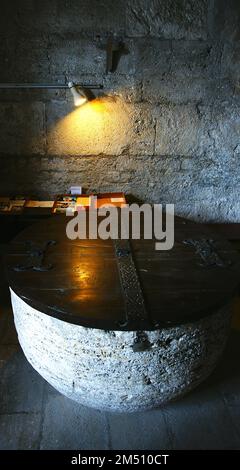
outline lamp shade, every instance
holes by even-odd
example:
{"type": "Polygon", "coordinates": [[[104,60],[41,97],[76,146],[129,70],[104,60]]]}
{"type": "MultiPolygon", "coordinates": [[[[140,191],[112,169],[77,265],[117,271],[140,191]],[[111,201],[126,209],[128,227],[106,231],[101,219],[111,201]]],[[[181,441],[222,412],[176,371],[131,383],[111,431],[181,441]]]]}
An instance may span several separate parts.
{"type": "Polygon", "coordinates": [[[86,103],[88,100],[88,99],[83,89],[73,84],[75,83],[69,81],[68,86],[73,96],[74,101],[74,105],[77,107],[82,105],[86,103]]]}

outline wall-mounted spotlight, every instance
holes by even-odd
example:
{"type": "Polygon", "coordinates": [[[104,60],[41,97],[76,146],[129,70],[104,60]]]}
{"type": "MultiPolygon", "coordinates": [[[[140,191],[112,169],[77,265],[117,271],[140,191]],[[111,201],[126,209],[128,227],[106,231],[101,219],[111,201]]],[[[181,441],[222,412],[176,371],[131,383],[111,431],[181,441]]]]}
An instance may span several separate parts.
{"type": "Polygon", "coordinates": [[[81,84],[70,82],[67,84],[48,84],[26,83],[20,84],[22,83],[0,83],[0,89],[70,89],[74,99],[75,106],[80,106],[87,102],[89,99],[88,95],[87,90],[98,89],[104,88],[102,85],[94,84],[81,84]]]}
{"type": "Polygon", "coordinates": [[[87,97],[86,93],[83,88],[79,86],[74,84],[73,82],[69,82],[68,85],[69,88],[73,96],[75,106],[78,107],[84,104],[88,101],[88,97],[87,97]]]}

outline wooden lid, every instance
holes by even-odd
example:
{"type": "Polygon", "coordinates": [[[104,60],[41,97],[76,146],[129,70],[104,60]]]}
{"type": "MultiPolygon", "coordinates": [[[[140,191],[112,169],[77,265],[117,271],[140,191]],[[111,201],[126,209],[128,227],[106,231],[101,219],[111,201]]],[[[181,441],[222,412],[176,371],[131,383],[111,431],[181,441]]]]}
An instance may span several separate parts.
{"type": "Polygon", "coordinates": [[[169,251],[155,251],[155,240],[131,240],[130,262],[116,243],[111,240],[69,240],[66,235],[66,224],[70,219],[64,216],[56,216],[30,226],[22,232],[11,242],[7,259],[7,268],[9,284],[13,291],[34,308],[46,314],[71,323],[89,327],[113,330],[131,330],[152,329],[194,321],[211,314],[230,300],[238,288],[240,277],[240,264],[238,255],[229,244],[211,232],[202,224],[197,224],[175,217],[175,247],[169,251]],[[215,240],[210,243],[205,240],[215,240]]]}

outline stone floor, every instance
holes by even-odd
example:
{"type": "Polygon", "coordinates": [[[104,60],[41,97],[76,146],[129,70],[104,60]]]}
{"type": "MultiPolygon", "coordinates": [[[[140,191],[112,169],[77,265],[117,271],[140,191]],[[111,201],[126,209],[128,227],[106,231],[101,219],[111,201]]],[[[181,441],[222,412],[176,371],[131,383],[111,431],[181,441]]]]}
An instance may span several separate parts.
{"type": "MultiPolygon", "coordinates": [[[[163,408],[143,413],[125,414],[106,413],[81,406],[62,396],[44,381],[25,359],[18,342],[13,320],[7,285],[2,274],[0,280],[0,449],[113,449],[148,450],[165,449],[240,449],[240,330],[237,318],[240,309],[239,302],[235,304],[235,318],[229,343],[221,362],[211,378],[196,390],[181,400],[163,408]]],[[[6,248],[1,245],[2,253],[6,248]]]]}

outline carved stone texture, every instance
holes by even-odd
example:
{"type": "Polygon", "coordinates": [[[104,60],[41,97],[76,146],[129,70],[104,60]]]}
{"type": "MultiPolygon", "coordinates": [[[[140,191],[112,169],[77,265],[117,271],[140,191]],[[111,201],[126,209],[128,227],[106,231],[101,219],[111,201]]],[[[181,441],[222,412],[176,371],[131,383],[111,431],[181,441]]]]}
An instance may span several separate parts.
{"type": "Polygon", "coordinates": [[[224,348],[230,327],[231,311],[230,305],[225,306],[216,312],[200,320],[178,326],[143,332],[148,348],[136,348],[137,331],[109,331],[84,327],[59,320],[34,309],[11,290],[12,302],[16,326],[20,343],[29,362],[49,383],[66,396],[84,405],[100,409],[121,412],[130,412],[155,408],[187,393],[208,377],[214,368],[224,348]]]}

